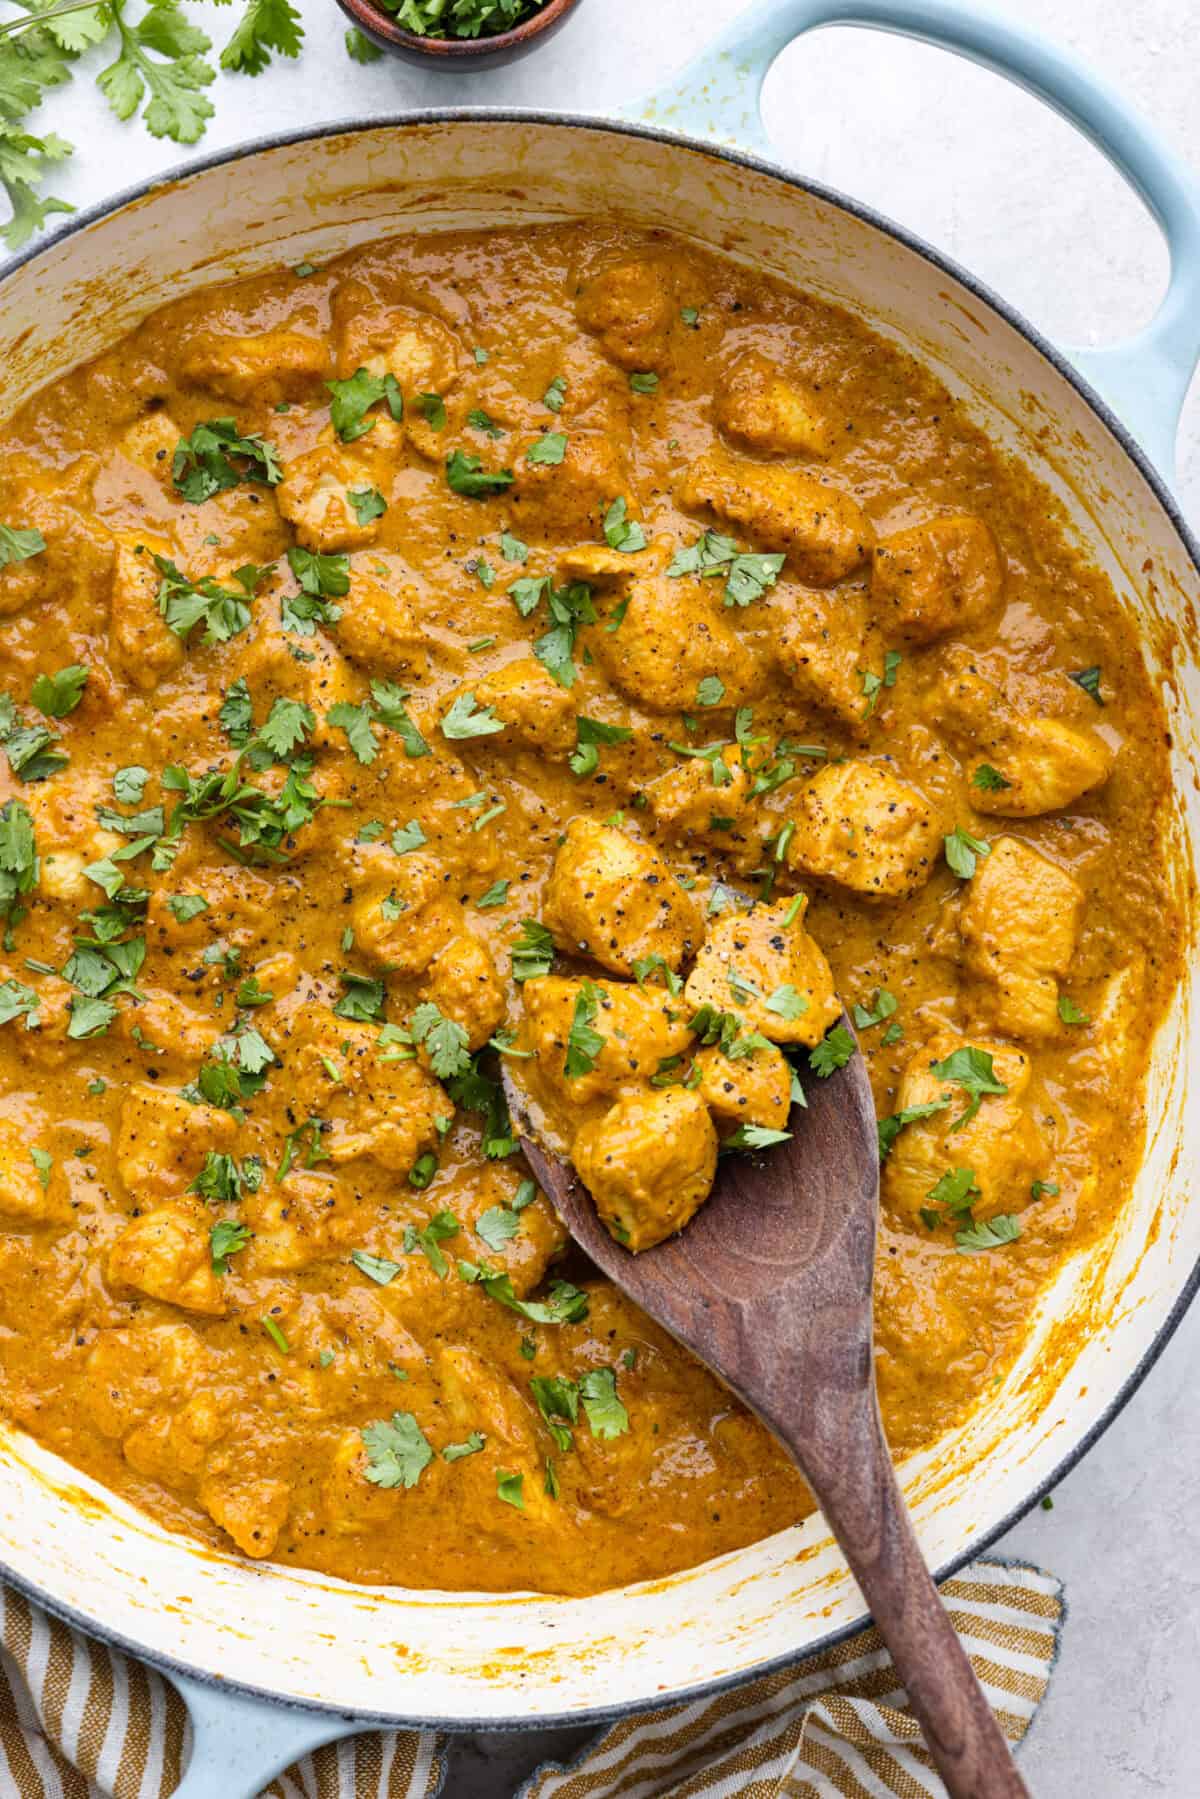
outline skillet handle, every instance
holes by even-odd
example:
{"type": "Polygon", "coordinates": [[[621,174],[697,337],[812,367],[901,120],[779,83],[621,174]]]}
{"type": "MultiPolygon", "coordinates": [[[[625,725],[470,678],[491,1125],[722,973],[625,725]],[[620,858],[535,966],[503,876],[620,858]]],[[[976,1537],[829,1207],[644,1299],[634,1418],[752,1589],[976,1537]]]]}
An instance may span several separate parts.
{"type": "Polygon", "coordinates": [[[1037,31],[1006,19],[999,10],[967,0],[758,0],[671,82],[630,112],[630,116],[769,155],[760,104],[763,81],[778,54],[797,36],[827,25],[853,25],[901,34],[960,54],[1019,84],[1065,117],[1103,152],[1145,203],[1164,233],[1170,253],[1170,283],[1156,316],[1142,332],[1112,347],[1068,351],[1070,358],[1135,435],[1168,479],[1173,475],[1176,434],[1182,405],[1200,354],[1200,185],[1185,165],[1112,86],[1037,31]]]}
{"type": "Polygon", "coordinates": [[[271,1779],[316,1747],[357,1733],[367,1727],[337,1714],[291,1708],[171,1673],[169,1677],[187,1706],[193,1730],[192,1755],[171,1799],[256,1799],[271,1779]]]}

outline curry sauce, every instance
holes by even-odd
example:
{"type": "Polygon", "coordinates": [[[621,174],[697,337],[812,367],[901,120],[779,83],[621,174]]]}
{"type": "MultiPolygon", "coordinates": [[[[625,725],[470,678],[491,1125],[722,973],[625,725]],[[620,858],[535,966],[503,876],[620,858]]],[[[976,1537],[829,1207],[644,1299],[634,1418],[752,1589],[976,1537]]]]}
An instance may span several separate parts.
{"type": "Polygon", "coordinates": [[[898,1453],[933,1442],[1012,1362],[1035,1301],[1064,1256],[1108,1230],[1138,1168],[1149,1043],[1176,979],[1181,929],[1162,844],[1169,796],[1166,721],[1129,620],[1041,485],[982,437],[928,373],[847,314],[670,238],[574,225],[404,240],[186,297],[20,409],[0,440],[0,906],[0,1396],[12,1420],[171,1527],[253,1556],[407,1586],[589,1592],[689,1566],[782,1529],[810,1509],[800,1476],[737,1401],[582,1261],[520,1159],[497,1080],[502,1056],[518,1071],[631,1253],[677,1229],[705,1198],[720,1154],[769,1154],[807,1086],[865,1055],[881,1120],[882,1208],[876,1312],[882,1408],[898,1453]]]}

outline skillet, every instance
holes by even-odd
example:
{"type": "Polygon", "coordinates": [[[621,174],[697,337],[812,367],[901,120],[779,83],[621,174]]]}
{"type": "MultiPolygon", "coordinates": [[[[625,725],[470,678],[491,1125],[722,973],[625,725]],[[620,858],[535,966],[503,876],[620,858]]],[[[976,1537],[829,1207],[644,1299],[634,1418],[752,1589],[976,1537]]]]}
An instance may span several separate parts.
{"type": "MultiPolygon", "coordinates": [[[[391,235],[592,214],[675,230],[855,311],[930,366],[994,440],[1020,454],[1051,487],[1141,625],[1149,666],[1162,676],[1173,731],[1177,794],[1172,847],[1181,884],[1194,868],[1200,809],[1193,778],[1200,725],[1200,675],[1193,609],[1200,555],[1168,493],[1178,412],[1200,349],[1200,195],[1186,172],[1113,93],[1035,35],[953,0],[761,0],[630,123],[529,112],[434,110],[261,141],[117,197],[10,264],[0,278],[0,362],[5,412],[181,292],[391,235]],[[932,40],[1008,75],[1060,110],[1105,151],[1158,217],[1172,250],[1171,284],[1155,320],[1129,343],[1067,360],[996,296],[921,242],[851,200],[773,167],[757,104],[763,79],[777,53],[798,33],[835,22],[872,26],[932,40]]],[[[664,1580],[587,1599],[368,1590],[302,1570],[248,1565],[164,1531],[13,1430],[0,1437],[0,1575],[63,1618],[165,1668],[191,1710],[196,1749],[177,1799],[239,1799],[312,1745],[376,1723],[454,1730],[575,1725],[715,1692],[833,1643],[862,1624],[862,1602],[819,1517],[752,1548],[664,1580]]],[[[1115,1240],[1068,1262],[1032,1320],[1029,1344],[1000,1393],[902,1471],[927,1560],[945,1575],[1007,1530],[1084,1453],[1144,1378],[1200,1283],[1200,1208],[1188,1206],[1200,1151],[1184,1130],[1189,1097],[1200,1085],[1200,1040],[1185,987],[1155,1045],[1145,1163],[1115,1240]]]]}

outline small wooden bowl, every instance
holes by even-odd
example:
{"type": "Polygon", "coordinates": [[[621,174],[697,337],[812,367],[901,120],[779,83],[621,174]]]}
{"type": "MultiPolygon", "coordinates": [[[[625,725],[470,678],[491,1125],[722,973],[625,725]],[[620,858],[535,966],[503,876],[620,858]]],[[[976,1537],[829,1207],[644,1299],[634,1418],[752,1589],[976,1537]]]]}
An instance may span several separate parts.
{"type": "Polygon", "coordinates": [[[337,0],[343,12],[362,33],[382,50],[429,68],[454,73],[499,66],[517,60],[557,31],[579,0],[548,0],[531,16],[506,32],[469,39],[428,37],[402,29],[390,15],[372,0],[337,0]]]}

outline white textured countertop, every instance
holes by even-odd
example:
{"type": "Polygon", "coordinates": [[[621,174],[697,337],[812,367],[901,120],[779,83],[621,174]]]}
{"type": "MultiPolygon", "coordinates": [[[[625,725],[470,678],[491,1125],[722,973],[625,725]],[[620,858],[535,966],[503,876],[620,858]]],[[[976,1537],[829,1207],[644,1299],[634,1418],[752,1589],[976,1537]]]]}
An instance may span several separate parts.
{"type": "MultiPolygon", "coordinates": [[[[894,39],[841,31],[822,34],[784,54],[768,83],[768,111],[783,162],[877,206],[961,260],[1059,342],[1103,344],[1147,319],[1165,280],[1166,255],[1150,219],[1092,149],[1033,101],[970,66],[894,39]]],[[[1062,1659],[1021,1766],[1042,1799],[1191,1799],[1200,1789],[1200,1420],[1191,1371],[1200,1356],[1200,1313],[1196,1307],[1126,1412],[1058,1491],[1053,1512],[1037,1511],[1001,1544],[999,1553],[1036,1560],[1065,1578],[1070,1609],[1062,1659]]],[[[611,110],[652,89],[738,7],[738,0],[587,0],[555,40],[514,68],[469,76],[434,75],[391,60],[360,68],[343,54],[344,19],[331,0],[301,0],[309,38],[300,64],[280,63],[255,80],[223,75],[210,91],[217,110],[200,153],[274,131],[379,111],[434,104],[519,104],[585,111],[611,110]]],[[[1100,68],[1151,115],[1176,148],[1200,170],[1195,0],[1005,0],[1008,12],[1036,22],[1100,68]]],[[[71,87],[53,95],[34,125],[85,146],[52,185],[60,195],[82,206],[181,160],[178,149],[112,120],[82,64],[71,87]]],[[[474,1738],[456,1748],[447,1790],[452,1799],[497,1799],[538,1760],[569,1751],[579,1732],[531,1738],[474,1738]]],[[[1184,422],[1178,489],[1193,523],[1200,525],[1200,405],[1194,395],[1184,422]]],[[[191,4],[190,15],[222,42],[233,26],[232,10],[191,4]]]]}

